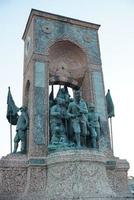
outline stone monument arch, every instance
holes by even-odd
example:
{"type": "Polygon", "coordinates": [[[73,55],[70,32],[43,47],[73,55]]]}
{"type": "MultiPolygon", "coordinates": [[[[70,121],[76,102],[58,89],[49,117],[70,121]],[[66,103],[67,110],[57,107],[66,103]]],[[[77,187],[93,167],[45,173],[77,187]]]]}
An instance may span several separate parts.
{"type": "MultiPolygon", "coordinates": [[[[78,199],[85,200],[91,199],[98,200],[129,199],[133,199],[131,195],[128,191],[127,178],[127,172],[129,168],[129,164],[126,160],[120,159],[114,156],[111,147],[105,96],[105,92],[101,62],[99,43],[98,36],[98,32],[100,25],[45,12],[32,9],[23,35],[24,45],[24,60],[23,83],[23,105],[28,107],[29,125],[27,136],[28,141],[26,154],[15,153],[7,155],[0,160],[0,199],[5,200],[68,200],[78,199]],[[49,86],[57,84],[70,87],[74,90],[80,88],[84,104],[85,102],[94,104],[97,112],[101,119],[102,130],[99,142],[99,148],[85,148],[78,146],[76,141],[76,146],[58,149],[50,151],[49,146],[49,140],[50,136],[49,125],[50,108],[49,101],[49,86]]],[[[75,102],[75,97],[70,104],[75,102]]],[[[68,116],[71,115],[67,109],[68,116]]],[[[80,105],[75,107],[80,109],[80,105]]],[[[62,128],[62,133],[65,131],[62,128]]]]}
{"type": "MultiPolygon", "coordinates": [[[[49,84],[64,84],[72,87],[73,88],[80,87],[83,99],[88,103],[94,103],[97,111],[101,117],[105,135],[106,136],[102,138],[104,150],[109,152],[111,151],[109,131],[108,130],[108,125],[106,109],[104,84],[101,63],[100,52],[98,38],[98,33],[99,25],[72,19],[67,19],[63,17],[42,12],[41,16],[36,10],[33,10],[29,18],[23,37],[25,44],[24,67],[24,90],[29,79],[31,88],[30,92],[29,105],[31,106],[29,110],[30,120],[29,135],[31,143],[29,146],[30,151],[28,153],[32,155],[38,155],[36,154],[44,155],[47,150],[49,134],[48,125],[48,113],[49,107],[48,96],[49,84]]],[[[26,104],[25,99],[25,93],[23,93],[24,104],[26,104]]]]}

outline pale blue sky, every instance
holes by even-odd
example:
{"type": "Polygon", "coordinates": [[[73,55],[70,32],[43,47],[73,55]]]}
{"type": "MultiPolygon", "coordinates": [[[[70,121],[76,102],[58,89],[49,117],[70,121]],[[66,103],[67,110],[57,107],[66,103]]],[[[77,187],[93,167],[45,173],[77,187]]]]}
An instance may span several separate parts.
{"type": "MultiPolygon", "coordinates": [[[[17,0],[0,0],[0,45],[1,43],[0,52],[0,67],[1,71],[0,76],[0,123],[1,127],[0,136],[0,156],[4,156],[10,152],[9,131],[9,125],[6,119],[6,111],[7,107],[6,102],[8,86],[11,86],[11,91],[17,106],[21,106],[22,102],[23,55],[24,50],[23,47],[23,42],[21,38],[29,15],[32,8],[41,10],[74,18],[99,24],[101,25],[99,32],[100,47],[105,86],[105,90],[110,89],[115,106],[115,112],[116,116],[113,120],[114,150],[115,156],[129,160],[130,166],[129,175],[134,175],[134,157],[132,152],[134,151],[134,132],[133,127],[134,119],[133,115],[134,111],[134,93],[133,89],[134,75],[134,32],[134,0],[114,0],[110,1],[106,0],[40,0],[25,0],[21,1],[17,0]]],[[[15,134],[15,130],[13,128],[13,135],[15,134]]]]}

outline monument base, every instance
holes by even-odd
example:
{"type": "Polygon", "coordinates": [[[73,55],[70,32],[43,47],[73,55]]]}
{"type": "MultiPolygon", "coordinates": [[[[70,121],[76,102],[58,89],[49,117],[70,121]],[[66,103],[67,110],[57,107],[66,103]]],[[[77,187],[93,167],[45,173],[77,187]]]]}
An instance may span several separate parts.
{"type": "Polygon", "coordinates": [[[47,157],[35,158],[29,158],[23,155],[18,155],[12,154],[2,158],[0,162],[1,171],[0,200],[72,200],[77,199],[86,200],[90,199],[99,200],[119,200],[134,199],[128,192],[127,179],[127,175],[128,165],[127,161],[118,159],[114,157],[108,158],[101,152],[93,150],[66,150],[68,151],[57,152],[49,154],[47,157]]]}
{"type": "Polygon", "coordinates": [[[117,196],[115,194],[110,187],[108,183],[108,179],[106,174],[105,161],[105,156],[100,153],[96,151],[89,151],[84,150],[78,151],[80,150],[76,150],[72,151],[67,151],[55,153],[48,156],[47,161],[47,166],[48,170],[46,193],[47,197],[51,199],[66,199],[64,198],[72,199],[76,199],[81,198],[85,199],[93,197],[93,198],[97,197],[113,197],[117,196]]]}

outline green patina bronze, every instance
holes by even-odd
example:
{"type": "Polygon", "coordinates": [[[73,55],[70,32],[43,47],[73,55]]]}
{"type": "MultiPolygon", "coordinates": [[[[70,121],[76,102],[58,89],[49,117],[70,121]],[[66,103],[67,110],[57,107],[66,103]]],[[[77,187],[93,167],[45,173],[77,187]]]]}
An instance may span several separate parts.
{"type": "Polygon", "coordinates": [[[80,148],[92,148],[96,149],[99,148],[100,128],[101,128],[100,121],[100,117],[96,111],[95,112],[95,107],[91,102],[88,107],[87,104],[81,97],[81,95],[80,90],[74,90],[74,99],[70,98],[70,96],[66,87],[62,88],[60,88],[55,99],[53,99],[54,105],[50,107],[50,137],[49,150],[61,150],[80,148]]]}
{"type": "Polygon", "coordinates": [[[66,125],[67,117],[67,107],[66,109],[69,100],[69,96],[66,91],[65,88],[60,88],[58,92],[55,101],[54,99],[55,104],[50,108],[50,132],[51,138],[50,145],[63,146],[61,147],[67,146],[68,142],[67,135],[66,137],[67,129],[66,125]]]}
{"type": "Polygon", "coordinates": [[[91,139],[91,147],[96,149],[97,148],[99,147],[100,130],[101,126],[100,121],[100,117],[96,111],[95,113],[95,107],[93,103],[91,103],[90,105],[89,103],[88,109],[89,111],[87,116],[88,122],[87,126],[88,128],[91,139]]]}
{"type": "Polygon", "coordinates": [[[21,141],[21,151],[18,153],[26,153],[26,137],[28,125],[29,120],[28,119],[27,108],[24,106],[20,108],[21,114],[18,118],[16,129],[16,134],[14,140],[14,149],[13,153],[16,153],[17,151],[19,142],[21,141]]]}
{"type": "Polygon", "coordinates": [[[85,102],[82,98],[81,100],[80,91],[78,90],[74,92],[75,98],[72,102],[69,103],[67,114],[70,119],[71,124],[72,128],[72,132],[74,135],[74,142],[75,142],[77,147],[85,146],[85,138],[87,134],[87,125],[86,127],[87,121],[86,115],[88,112],[88,110],[85,102]]]}
{"type": "Polygon", "coordinates": [[[51,142],[52,144],[63,143],[63,145],[66,141],[65,131],[64,122],[66,115],[66,111],[64,106],[64,102],[61,98],[57,98],[56,100],[56,104],[53,106],[52,107],[50,113],[50,119],[51,135],[52,135],[51,138],[51,142]]]}

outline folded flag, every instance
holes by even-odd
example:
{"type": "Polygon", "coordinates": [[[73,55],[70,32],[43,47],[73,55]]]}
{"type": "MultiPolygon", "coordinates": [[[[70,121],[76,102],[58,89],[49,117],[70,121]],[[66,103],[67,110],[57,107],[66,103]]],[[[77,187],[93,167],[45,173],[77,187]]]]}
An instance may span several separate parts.
{"type": "Polygon", "coordinates": [[[18,117],[18,113],[16,113],[20,110],[19,109],[15,104],[13,99],[12,96],[10,89],[10,86],[8,89],[7,104],[7,113],[6,117],[7,117],[9,123],[13,125],[16,125],[17,123],[18,117]]]}
{"type": "Polygon", "coordinates": [[[108,118],[114,117],[115,115],[114,110],[114,106],[110,92],[109,88],[108,91],[106,95],[106,100],[107,108],[108,118]]]}

